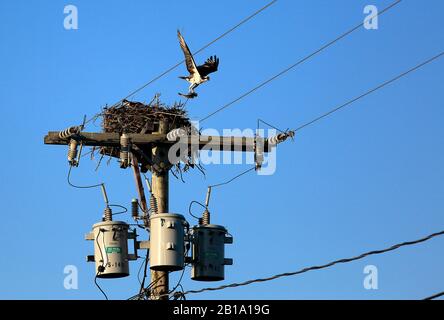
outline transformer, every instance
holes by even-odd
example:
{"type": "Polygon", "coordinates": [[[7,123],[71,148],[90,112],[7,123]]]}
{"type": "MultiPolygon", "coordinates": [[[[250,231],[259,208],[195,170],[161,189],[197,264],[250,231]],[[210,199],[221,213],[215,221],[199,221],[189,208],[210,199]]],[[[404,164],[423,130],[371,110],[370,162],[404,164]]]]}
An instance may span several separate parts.
{"type": "Polygon", "coordinates": [[[134,243],[136,237],[135,232],[133,233],[128,231],[129,227],[127,223],[120,221],[104,221],[93,225],[93,231],[86,236],[86,240],[94,240],[94,256],[88,256],[86,261],[95,262],[96,274],[98,278],[119,278],[129,276],[129,260],[137,260],[137,254],[128,254],[128,239],[134,239],[134,243]]]}
{"type": "Polygon", "coordinates": [[[192,244],[192,264],[191,279],[198,281],[217,281],[224,280],[224,265],[232,265],[233,261],[225,258],[225,244],[233,243],[233,238],[227,235],[228,233],[225,227],[219,225],[209,224],[204,224],[193,227],[192,244]]]}
{"type": "Polygon", "coordinates": [[[150,215],[150,267],[152,270],[163,271],[176,271],[184,269],[185,248],[184,243],[186,220],[182,215],[170,213],[159,213],[150,215]]]}

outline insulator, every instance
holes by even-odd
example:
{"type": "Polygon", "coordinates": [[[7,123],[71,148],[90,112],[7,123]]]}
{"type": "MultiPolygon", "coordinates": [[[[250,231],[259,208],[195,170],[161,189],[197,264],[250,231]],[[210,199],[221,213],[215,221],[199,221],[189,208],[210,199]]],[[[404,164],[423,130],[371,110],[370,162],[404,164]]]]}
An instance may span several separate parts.
{"type": "Polygon", "coordinates": [[[284,137],[284,135],[283,134],[280,134],[273,136],[268,139],[269,144],[274,145],[275,145],[283,141],[284,137]]]}
{"type": "Polygon", "coordinates": [[[254,150],[254,154],[256,169],[260,169],[262,166],[264,159],[264,139],[258,135],[256,135],[255,140],[254,150]]]}
{"type": "Polygon", "coordinates": [[[139,204],[137,199],[132,199],[131,204],[131,214],[134,219],[136,219],[139,215],[139,204]]]}
{"type": "Polygon", "coordinates": [[[189,134],[192,135],[199,135],[200,133],[198,129],[197,131],[197,128],[192,125],[189,128],[189,134]]]}
{"type": "Polygon", "coordinates": [[[77,166],[77,159],[76,161],[78,150],[77,152],[78,143],[75,139],[71,139],[70,144],[69,142],[68,156],[68,160],[69,164],[73,166],[77,166]]]}
{"type": "Polygon", "coordinates": [[[130,145],[130,141],[129,137],[125,134],[122,134],[120,138],[120,167],[123,168],[127,168],[129,165],[129,157],[130,145]]]}
{"type": "Polygon", "coordinates": [[[168,141],[176,141],[182,137],[187,135],[187,133],[185,129],[181,128],[177,128],[169,132],[166,137],[168,141]]]}
{"type": "Polygon", "coordinates": [[[110,207],[106,207],[104,210],[103,219],[103,221],[112,221],[112,209],[110,207]]]}
{"type": "Polygon", "coordinates": [[[81,131],[79,126],[73,126],[59,132],[59,137],[62,139],[67,139],[71,137],[80,133],[80,131],[81,131]]]}
{"type": "Polygon", "coordinates": [[[202,217],[202,225],[209,225],[210,223],[210,212],[206,209],[203,214],[202,217]]]}
{"type": "Polygon", "coordinates": [[[286,133],[282,133],[275,136],[273,136],[268,139],[268,143],[271,145],[276,145],[280,143],[285,141],[288,137],[294,137],[294,131],[290,131],[286,133]]]}
{"type": "Polygon", "coordinates": [[[152,214],[156,214],[158,213],[158,209],[157,200],[153,194],[151,194],[150,199],[150,206],[152,214]]]}

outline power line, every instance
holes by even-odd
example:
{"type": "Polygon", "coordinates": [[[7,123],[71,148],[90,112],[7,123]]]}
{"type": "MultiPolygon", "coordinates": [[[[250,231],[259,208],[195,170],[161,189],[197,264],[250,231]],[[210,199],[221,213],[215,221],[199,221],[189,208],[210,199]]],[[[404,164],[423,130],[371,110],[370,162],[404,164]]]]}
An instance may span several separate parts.
{"type": "MultiPolygon", "coordinates": [[[[325,50],[337,42],[341,40],[355,31],[359,29],[363,26],[365,22],[363,22],[358,25],[347,31],[310,54],[268,79],[248,91],[232,101],[217,109],[200,120],[201,123],[221,111],[225,109],[249,95],[272,81],[296,67],[325,50]]],[[[398,0],[393,3],[379,12],[376,16],[380,16],[401,2],[403,0],[398,0]]]]}
{"type": "MultiPolygon", "coordinates": [[[[193,53],[193,55],[196,55],[227,35],[251,19],[272,5],[277,2],[277,0],[273,0],[246,18],[241,21],[237,24],[219,36],[202,47],[198,50],[193,53]]],[[[115,105],[119,103],[124,100],[128,99],[148,86],[164,76],[178,67],[183,64],[185,60],[181,60],[181,61],[174,65],[169,68],[140,87],[133,91],[128,95],[114,104],[115,105]]]]}
{"type": "Polygon", "coordinates": [[[224,289],[237,287],[249,285],[253,283],[265,282],[277,279],[283,277],[293,276],[305,273],[314,270],[324,269],[333,266],[337,264],[346,263],[362,259],[368,256],[382,254],[391,251],[393,251],[405,246],[409,246],[425,242],[433,238],[444,235],[444,230],[439,232],[431,234],[423,238],[417,240],[409,241],[397,244],[385,249],[379,250],[370,251],[351,258],[346,258],[337,260],[323,265],[307,267],[297,271],[278,274],[273,276],[264,278],[260,278],[239,283],[234,283],[217,287],[213,287],[205,288],[197,290],[190,290],[182,293],[185,295],[188,294],[197,293],[201,293],[207,291],[215,291],[224,289]]]}
{"type": "Polygon", "coordinates": [[[209,186],[209,188],[213,188],[229,184],[230,183],[244,175],[251,171],[255,170],[255,167],[252,167],[242,172],[229,180],[228,181],[213,185],[209,186]]]}
{"type": "Polygon", "coordinates": [[[422,67],[440,58],[444,55],[444,51],[429,59],[391,79],[364,93],[333,109],[296,128],[294,131],[298,131],[326,117],[339,110],[348,106],[357,101],[394,82],[400,79],[422,67]]]}
{"type": "Polygon", "coordinates": [[[442,292],[441,292],[426,298],[423,300],[433,300],[440,297],[444,296],[444,291],[442,292]]]}
{"type": "Polygon", "coordinates": [[[262,123],[282,133],[286,133],[286,131],[280,129],[275,126],[268,123],[261,119],[257,119],[257,127],[259,130],[260,124],[261,123],[262,123]]]}

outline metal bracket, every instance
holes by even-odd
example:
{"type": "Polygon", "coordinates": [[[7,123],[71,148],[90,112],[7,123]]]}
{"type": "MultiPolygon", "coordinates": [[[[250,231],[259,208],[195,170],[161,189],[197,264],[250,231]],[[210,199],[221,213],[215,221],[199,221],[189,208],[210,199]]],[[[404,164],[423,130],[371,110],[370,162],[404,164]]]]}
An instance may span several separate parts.
{"type": "Polygon", "coordinates": [[[233,237],[231,236],[225,236],[224,241],[225,244],[232,244],[233,242],[233,237]]]}
{"type": "Polygon", "coordinates": [[[85,240],[94,240],[94,236],[93,232],[91,232],[85,235],[85,240]]]}
{"type": "Polygon", "coordinates": [[[137,244],[137,248],[140,249],[144,249],[149,250],[150,248],[150,241],[138,241],[137,244]]]}

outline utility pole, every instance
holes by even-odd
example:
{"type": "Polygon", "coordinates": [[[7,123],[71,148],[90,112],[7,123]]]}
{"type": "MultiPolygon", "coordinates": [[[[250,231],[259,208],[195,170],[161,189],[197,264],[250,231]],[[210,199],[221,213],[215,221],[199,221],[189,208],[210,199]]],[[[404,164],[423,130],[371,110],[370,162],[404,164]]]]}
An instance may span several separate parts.
{"type": "MultiPolygon", "coordinates": [[[[157,213],[169,213],[169,171],[173,166],[168,156],[171,147],[178,143],[188,146],[189,150],[195,149],[200,150],[256,152],[258,147],[256,138],[244,137],[220,136],[190,135],[178,138],[174,141],[168,140],[167,133],[176,128],[165,120],[159,120],[157,129],[143,131],[139,133],[129,133],[124,135],[129,143],[129,152],[132,156],[132,165],[137,189],[142,209],[148,218],[148,207],[139,170],[146,173],[149,169],[152,173],[151,191],[157,203],[157,213]]],[[[111,147],[122,151],[123,145],[121,141],[122,136],[118,133],[104,133],[76,132],[74,136],[68,134],[64,135],[59,131],[51,131],[44,138],[44,144],[69,146],[73,139],[79,146],[111,147]]],[[[151,282],[150,299],[168,299],[169,289],[169,271],[151,270],[151,282]]],[[[261,139],[261,152],[268,153],[277,143],[286,139],[287,135],[278,135],[273,139],[261,139]]],[[[118,158],[118,155],[111,155],[118,158]]]]}
{"type": "MultiPolygon", "coordinates": [[[[171,167],[171,164],[168,159],[168,147],[159,145],[152,148],[152,154],[153,162],[158,164],[160,168],[158,171],[152,170],[152,192],[157,202],[157,209],[158,213],[169,213],[169,171],[171,167]]],[[[169,286],[169,275],[167,271],[157,271],[151,270],[151,281],[154,285],[151,289],[151,298],[155,299],[158,297],[162,300],[168,300],[169,286]]],[[[160,121],[158,134],[167,134],[169,130],[169,124],[165,121],[160,121]]]]}

